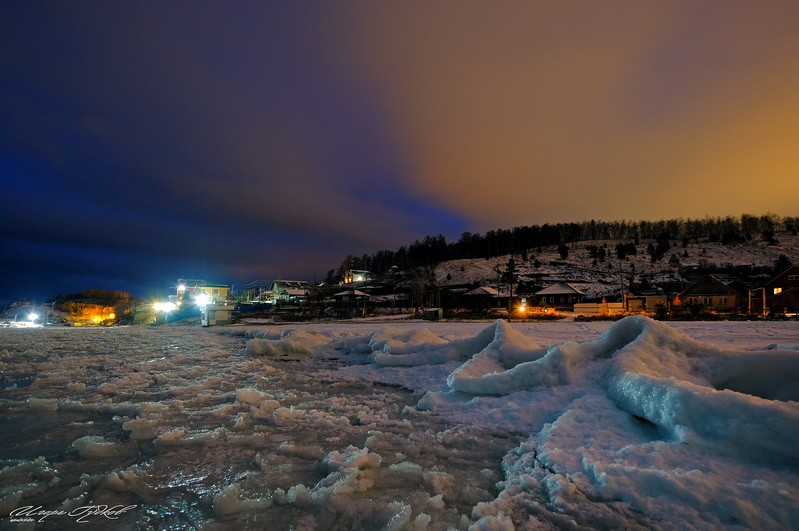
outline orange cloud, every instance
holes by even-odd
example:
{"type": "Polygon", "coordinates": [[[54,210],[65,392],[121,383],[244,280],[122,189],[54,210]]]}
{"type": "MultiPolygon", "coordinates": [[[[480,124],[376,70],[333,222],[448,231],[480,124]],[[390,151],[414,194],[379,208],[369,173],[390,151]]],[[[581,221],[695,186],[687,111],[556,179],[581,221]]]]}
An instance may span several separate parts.
{"type": "Polygon", "coordinates": [[[795,207],[788,198],[799,197],[798,126],[799,62],[794,58],[799,45],[799,8],[796,3],[780,2],[763,5],[712,2],[612,3],[436,3],[432,6],[420,4],[381,5],[359,12],[358,37],[362,43],[354,59],[380,93],[409,170],[408,178],[415,190],[472,219],[479,230],[502,226],[593,218],[611,219],[697,216],[771,211],[795,215],[795,207]]]}

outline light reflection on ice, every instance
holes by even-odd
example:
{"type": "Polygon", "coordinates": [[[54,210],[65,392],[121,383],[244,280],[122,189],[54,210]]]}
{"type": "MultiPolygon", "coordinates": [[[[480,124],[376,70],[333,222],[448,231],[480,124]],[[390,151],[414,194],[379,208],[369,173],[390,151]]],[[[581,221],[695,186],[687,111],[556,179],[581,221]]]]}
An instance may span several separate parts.
{"type": "Polygon", "coordinates": [[[776,528],[789,526],[799,517],[797,377],[799,373],[799,332],[789,323],[689,323],[673,326],[636,316],[617,323],[356,323],[202,329],[195,327],[5,330],[0,333],[0,421],[3,425],[0,473],[0,519],[18,506],[75,507],[85,503],[136,504],[119,525],[145,528],[274,529],[464,529],[557,528],[581,526],[607,528],[776,528]]]}

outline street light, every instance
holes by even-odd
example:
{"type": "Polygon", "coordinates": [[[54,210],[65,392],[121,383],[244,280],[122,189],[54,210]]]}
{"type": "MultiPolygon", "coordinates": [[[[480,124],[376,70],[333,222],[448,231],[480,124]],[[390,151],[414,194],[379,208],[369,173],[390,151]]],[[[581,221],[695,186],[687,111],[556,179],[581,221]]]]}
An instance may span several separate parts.
{"type": "Polygon", "coordinates": [[[153,304],[153,308],[155,311],[166,312],[164,313],[170,312],[176,309],[176,304],[171,302],[157,302],[153,304]]]}
{"type": "Polygon", "coordinates": [[[210,297],[205,293],[200,293],[196,298],[196,304],[202,309],[203,309],[208,305],[210,301],[210,297]]]}

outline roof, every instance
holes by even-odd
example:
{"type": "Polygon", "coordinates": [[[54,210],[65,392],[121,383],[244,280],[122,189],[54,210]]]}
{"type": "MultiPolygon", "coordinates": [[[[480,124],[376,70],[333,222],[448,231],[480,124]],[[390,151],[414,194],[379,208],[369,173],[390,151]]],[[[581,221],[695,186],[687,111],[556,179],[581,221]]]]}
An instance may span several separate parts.
{"type": "Polygon", "coordinates": [[[474,296],[478,295],[489,296],[495,297],[498,296],[498,292],[496,289],[489,287],[481,286],[462,294],[465,296],[474,296]]]}
{"type": "Polygon", "coordinates": [[[795,281],[788,279],[789,275],[791,276],[795,275],[799,275],[799,266],[795,265],[792,265],[777,275],[769,281],[766,285],[766,287],[777,286],[784,283],[786,285],[790,283],[795,283],[795,281]]]}
{"type": "Polygon", "coordinates": [[[287,288],[282,292],[290,296],[305,296],[308,294],[308,290],[304,289],[287,288]]]}
{"type": "Polygon", "coordinates": [[[711,275],[710,275],[695,282],[680,294],[681,296],[688,295],[692,295],[696,296],[701,295],[724,295],[737,294],[736,290],[727,285],[717,278],[711,275]]]}
{"type": "Polygon", "coordinates": [[[286,280],[274,280],[271,287],[272,291],[278,291],[282,289],[285,290],[293,288],[296,289],[308,289],[308,284],[306,281],[286,280]]]}
{"type": "Polygon", "coordinates": [[[369,297],[370,295],[362,291],[355,289],[347,290],[337,293],[333,295],[334,297],[355,296],[361,297],[364,296],[369,297]]]}
{"type": "Polygon", "coordinates": [[[557,282],[535,293],[535,295],[583,295],[585,293],[566,282],[557,282]]]}

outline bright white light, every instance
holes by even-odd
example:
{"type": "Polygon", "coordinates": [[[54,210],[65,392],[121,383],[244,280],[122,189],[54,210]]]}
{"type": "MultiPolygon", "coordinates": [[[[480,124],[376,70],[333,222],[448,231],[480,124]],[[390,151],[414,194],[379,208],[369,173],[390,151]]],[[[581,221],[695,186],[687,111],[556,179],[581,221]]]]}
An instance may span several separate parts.
{"type": "Polygon", "coordinates": [[[32,312],[28,314],[28,320],[32,322],[36,320],[40,316],[34,312],[32,312]]]}
{"type": "Polygon", "coordinates": [[[181,293],[185,291],[186,290],[186,286],[183,284],[179,284],[177,288],[178,293],[181,293]]]}
{"type": "Polygon", "coordinates": [[[153,304],[153,308],[155,311],[168,312],[175,310],[177,306],[171,302],[157,302],[153,304]]]}
{"type": "Polygon", "coordinates": [[[195,299],[198,306],[203,307],[207,306],[209,304],[210,300],[209,296],[205,293],[201,293],[195,299]]]}

